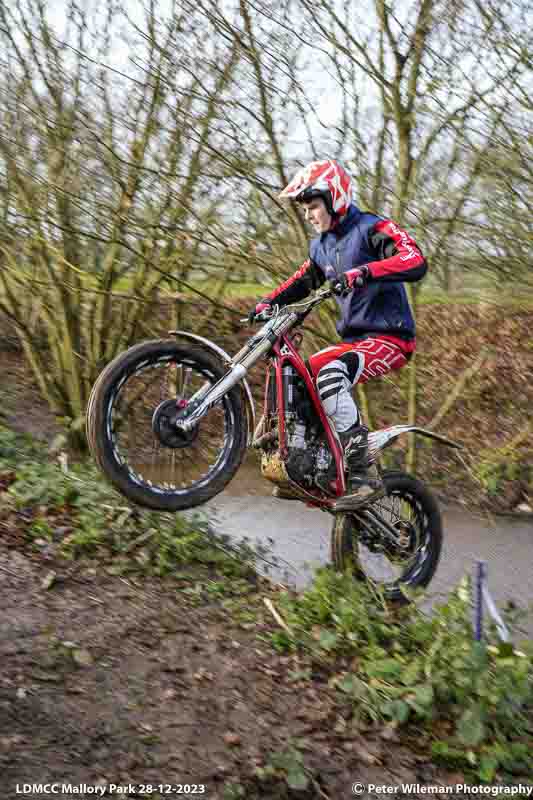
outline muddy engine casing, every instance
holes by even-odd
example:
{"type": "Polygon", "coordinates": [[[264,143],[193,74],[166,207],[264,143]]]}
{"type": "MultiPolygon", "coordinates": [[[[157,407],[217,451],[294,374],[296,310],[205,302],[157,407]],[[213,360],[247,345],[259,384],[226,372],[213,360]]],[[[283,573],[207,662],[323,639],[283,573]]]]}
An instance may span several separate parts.
{"type": "MultiPolygon", "coordinates": [[[[315,487],[318,476],[328,469],[331,457],[327,448],[318,438],[319,426],[303,381],[291,366],[285,366],[283,370],[284,404],[288,453],[287,461],[283,460],[279,449],[263,452],[261,470],[263,477],[283,487],[288,487],[292,481],[306,488],[315,487]]],[[[277,417],[277,409],[274,374],[272,371],[269,385],[268,402],[267,406],[269,414],[277,417]]]]}

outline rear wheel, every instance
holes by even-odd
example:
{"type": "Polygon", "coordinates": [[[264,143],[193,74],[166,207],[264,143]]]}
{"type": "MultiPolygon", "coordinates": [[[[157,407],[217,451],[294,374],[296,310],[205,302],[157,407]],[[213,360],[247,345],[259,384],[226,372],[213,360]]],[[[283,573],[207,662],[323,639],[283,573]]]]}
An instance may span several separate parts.
{"type": "Polygon", "coordinates": [[[386,598],[401,603],[410,602],[403,591],[403,587],[417,588],[427,586],[436,571],[442,547],[442,525],[440,513],[435,499],[420,480],[401,472],[384,473],[383,478],[387,491],[386,495],[370,505],[367,514],[364,509],[351,514],[337,514],[331,536],[331,557],[335,568],[340,571],[352,569],[354,578],[366,581],[381,588],[386,598]]]}
{"type": "Polygon", "coordinates": [[[198,347],[180,345],[173,340],[153,340],[136,345],[112,361],[101,374],[93,388],[87,411],[87,437],[93,455],[108,479],[131,501],[156,510],[175,511],[196,506],[209,500],[225,487],[240,466],[246,447],[248,431],[240,387],[236,386],[203,417],[195,428],[186,434],[180,434],[174,424],[175,419],[202,387],[215,384],[227,371],[212,354],[198,347]]]}

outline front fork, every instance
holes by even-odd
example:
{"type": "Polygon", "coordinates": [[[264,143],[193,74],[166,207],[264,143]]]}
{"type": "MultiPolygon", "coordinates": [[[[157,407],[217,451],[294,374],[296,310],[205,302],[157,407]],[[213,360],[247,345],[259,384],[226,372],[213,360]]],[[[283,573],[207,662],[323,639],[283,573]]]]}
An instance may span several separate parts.
{"type": "Polygon", "coordinates": [[[243,379],[252,365],[269,351],[272,345],[268,338],[244,358],[241,363],[234,364],[230,371],[214,384],[207,382],[195,393],[184,410],[175,421],[175,427],[188,433],[202,419],[213,406],[217,403],[236,385],[243,379]]]}

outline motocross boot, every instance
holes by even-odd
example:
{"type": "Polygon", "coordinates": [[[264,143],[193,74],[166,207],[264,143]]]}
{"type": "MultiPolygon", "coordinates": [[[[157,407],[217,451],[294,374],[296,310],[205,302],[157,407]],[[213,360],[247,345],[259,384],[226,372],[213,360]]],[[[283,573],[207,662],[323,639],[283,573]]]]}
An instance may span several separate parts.
{"type": "Polygon", "coordinates": [[[334,507],[336,511],[353,510],[377,499],[385,494],[385,486],[379,474],[375,464],[370,462],[368,451],[368,430],[364,425],[356,424],[346,431],[339,433],[344,452],[344,458],[347,477],[347,482],[346,494],[336,502],[334,507]]]}

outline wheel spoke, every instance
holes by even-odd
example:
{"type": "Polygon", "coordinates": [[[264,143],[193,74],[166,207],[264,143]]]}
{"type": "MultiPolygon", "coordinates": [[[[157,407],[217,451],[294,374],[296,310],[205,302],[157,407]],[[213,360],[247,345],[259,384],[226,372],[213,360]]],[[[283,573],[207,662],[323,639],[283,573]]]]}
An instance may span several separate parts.
{"type": "Polygon", "coordinates": [[[204,482],[223,460],[222,456],[229,446],[228,429],[231,411],[227,398],[211,409],[190,434],[190,441],[179,438],[173,426],[172,417],[178,410],[176,404],[171,402],[174,398],[187,399],[215,382],[200,365],[175,361],[169,363],[168,358],[144,365],[131,373],[116,392],[107,417],[110,421],[115,452],[141,482],[163,491],[186,491],[200,481],[204,482]],[[154,433],[152,425],[154,412],[164,404],[162,422],[154,433]]]}
{"type": "Polygon", "coordinates": [[[418,561],[425,557],[427,518],[414,497],[407,492],[394,491],[372,505],[368,513],[362,512],[353,516],[350,546],[356,562],[370,582],[381,585],[385,588],[396,585],[415,569],[418,561]],[[384,524],[391,537],[380,527],[379,522],[384,524]]]}
{"type": "MultiPolygon", "coordinates": [[[[184,376],[182,372],[182,384],[180,389],[180,393],[183,398],[187,399],[187,392],[189,381],[191,377],[191,373],[192,371],[190,367],[186,367],[184,371],[184,376]]],[[[183,371],[183,366],[182,369],[183,371]]]]}

